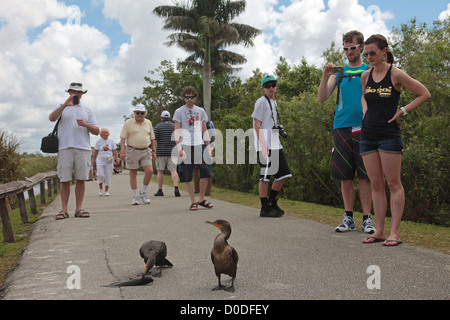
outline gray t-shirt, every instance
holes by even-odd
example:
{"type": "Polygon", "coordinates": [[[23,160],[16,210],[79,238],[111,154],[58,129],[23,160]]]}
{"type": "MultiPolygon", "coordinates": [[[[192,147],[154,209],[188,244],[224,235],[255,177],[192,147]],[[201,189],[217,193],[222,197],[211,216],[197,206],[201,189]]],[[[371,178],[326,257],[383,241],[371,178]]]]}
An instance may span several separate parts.
{"type": "Polygon", "coordinates": [[[178,122],[181,124],[180,131],[180,136],[181,144],[184,145],[195,146],[204,144],[203,138],[202,127],[202,123],[208,120],[207,114],[204,109],[197,106],[193,106],[192,108],[189,108],[184,105],[176,110],[173,117],[173,120],[178,122]]]}
{"type": "MultiPolygon", "coordinates": [[[[262,121],[261,127],[264,131],[264,138],[266,142],[268,149],[278,150],[283,148],[281,144],[279,139],[278,130],[272,130],[277,120],[277,115],[276,102],[272,99],[270,99],[272,107],[272,111],[267,98],[264,96],[256,101],[252,118],[262,121]]],[[[255,128],[253,129],[254,133],[255,147],[256,151],[261,151],[261,147],[259,141],[255,128]]]]}

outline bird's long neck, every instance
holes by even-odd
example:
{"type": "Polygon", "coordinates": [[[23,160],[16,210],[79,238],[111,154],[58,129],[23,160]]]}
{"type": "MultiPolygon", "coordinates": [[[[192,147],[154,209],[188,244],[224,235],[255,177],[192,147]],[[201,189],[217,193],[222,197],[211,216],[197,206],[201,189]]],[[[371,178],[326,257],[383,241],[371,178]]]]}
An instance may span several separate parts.
{"type": "Polygon", "coordinates": [[[214,248],[219,251],[223,250],[228,245],[227,241],[231,234],[223,232],[216,236],[214,243],[214,248]]]}

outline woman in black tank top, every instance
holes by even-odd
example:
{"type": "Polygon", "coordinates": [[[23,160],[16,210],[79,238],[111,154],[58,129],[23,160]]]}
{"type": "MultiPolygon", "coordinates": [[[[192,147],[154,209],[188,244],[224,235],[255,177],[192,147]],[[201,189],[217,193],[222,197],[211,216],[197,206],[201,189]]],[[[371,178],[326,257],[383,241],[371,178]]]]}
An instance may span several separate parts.
{"type": "Polygon", "coordinates": [[[426,87],[399,69],[392,66],[393,62],[393,55],[388,49],[387,39],[380,35],[373,35],[365,41],[365,55],[372,66],[371,70],[364,72],[362,76],[363,94],[362,100],[364,116],[362,127],[362,136],[360,150],[372,187],[372,195],[376,224],[376,232],[371,236],[363,240],[364,243],[372,243],[382,241],[384,246],[393,246],[401,244],[399,230],[405,202],[405,195],[401,180],[401,154],[403,145],[401,139],[399,121],[401,117],[406,115],[432,97],[426,87]],[[389,237],[385,239],[384,228],[387,205],[385,186],[386,180],[390,191],[390,206],[392,218],[392,223],[389,237]],[[399,100],[402,86],[417,95],[416,99],[406,106],[398,109],[399,100]]]}
{"type": "Polygon", "coordinates": [[[367,104],[368,108],[363,120],[362,137],[373,141],[398,137],[400,137],[400,127],[397,121],[389,122],[388,121],[393,118],[397,110],[401,92],[397,91],[392,83],[391,76],[392,64],[386,73],[385,77],[379,82],[375,82],[373,79],[373,74],[374,68],[371,69],[364,92],[364,98],[367,104]]]}

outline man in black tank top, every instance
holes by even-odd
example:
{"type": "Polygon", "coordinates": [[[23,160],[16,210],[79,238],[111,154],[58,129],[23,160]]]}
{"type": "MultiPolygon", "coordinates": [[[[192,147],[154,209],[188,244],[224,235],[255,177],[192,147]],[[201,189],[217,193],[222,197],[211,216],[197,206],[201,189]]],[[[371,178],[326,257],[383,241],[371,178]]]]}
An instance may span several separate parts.
{"type": "Polygon", "coordinates": [[[383,246],[395,246],[401,244],[399,230],[405,202],[405,195],[401,180],[401,157],[403,146],[400,133],[399,120],[413,110],[432,97],[428,90],[419,82],[415,80],[399,69],[392,66],[394,61],[392,53],[388,49],[387,39],[380,35],[373,35],[365,41],[365,55],[373,68],[369,71],[364,72],[362,76],[363,94],[362,100],[364,115],[362,126],[362,136],[360,150],[372,187],[372,196],[377,228],[373,235],[364,239],[363,243],[370,243],[383,242],[383,246]],[[390,193],[390,206],[392,221],[389,237],[385,238],[384,230],[387,205],[385,186],[387,181],[390,193]],[[406,106],[397,109],[402,86],[417,95],[416,99],[406,106]]]}

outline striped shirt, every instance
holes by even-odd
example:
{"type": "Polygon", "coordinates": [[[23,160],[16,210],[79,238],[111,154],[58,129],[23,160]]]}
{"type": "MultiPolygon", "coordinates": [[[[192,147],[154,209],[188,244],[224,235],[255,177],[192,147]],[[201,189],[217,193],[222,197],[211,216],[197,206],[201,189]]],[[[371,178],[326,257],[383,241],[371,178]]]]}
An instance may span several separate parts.
{"type": "Polygon", "coordinates": [[[168,120],[166,120],[157,124],[154,129],[155,137],[157,142],[157,146],[156,153],[157,157],[167,156],[171,156],[172,149],[174,148],[176,144],[172,137],[174,130],[174,123],[168,120]]]}

